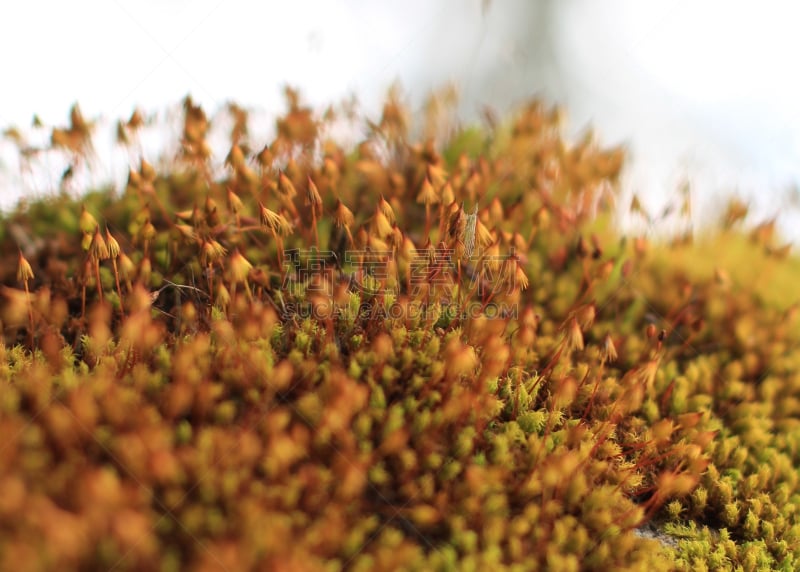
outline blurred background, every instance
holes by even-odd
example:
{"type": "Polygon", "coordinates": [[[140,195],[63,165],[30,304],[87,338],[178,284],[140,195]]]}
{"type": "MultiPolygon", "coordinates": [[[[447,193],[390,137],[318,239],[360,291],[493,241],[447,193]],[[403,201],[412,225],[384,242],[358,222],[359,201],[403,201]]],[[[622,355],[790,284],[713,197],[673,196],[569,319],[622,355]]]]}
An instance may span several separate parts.
{"type": "MultiPolygon", "coordinates": [[[[30,127],[35,113],[45,125],[67,125],[70,105],[77,100],[86,118],[98,120],[95,141],[99,168],[85,184],[125,180],[129,158],[113,144],[113,124],[137,108],[163,114],[165,126],[179,101],[188,93],[211,114],[232,100],[255,111],[255,128],[270,131],[275,114],[284,109],[283,85],[298,87],[305,100],[318,108],[356,95],[363,111],[376,117],[389,86],[396,81],[413,109],[419,109],[430,91],[451,83],[459,93],[459,116],[463,124],[479,120],[486,105],[501,117],[536,94],[565,108],[569,137],[577,137],[591,125],[601,144],[625,144],[630,158],[622,186],[621,214],[636,192],[650,212],[659,213],[686,181],[691,186],[696,226],[717,218],[732,195],[749,204],[755,219],[775,216],[786,237],[800,239],[800,222],[796,210],[800,177],[800,83],[793,64],[800,51],[800,6],[792,1],[684,0],[407,0],[403,2],[338,1],[250,2],[242,0],[76,0],[68,3],[46,0],[2,4],[0,18],[5,25],[0,41],[5,70],[0,97],[0,127],[17,126],[33,146],[46,142],[49,131],[30,127]]],[[[43,159],[31,170],[7,138],[0,142],[0,208],[10,208],[19,198],[58,191],[61,170],[55,159],[43,159]]],[[[151,134],[144,153],[157,154],[172,134],[151,134]]],[[[634,224],[623,214],[622,225],[634,224]]]]}

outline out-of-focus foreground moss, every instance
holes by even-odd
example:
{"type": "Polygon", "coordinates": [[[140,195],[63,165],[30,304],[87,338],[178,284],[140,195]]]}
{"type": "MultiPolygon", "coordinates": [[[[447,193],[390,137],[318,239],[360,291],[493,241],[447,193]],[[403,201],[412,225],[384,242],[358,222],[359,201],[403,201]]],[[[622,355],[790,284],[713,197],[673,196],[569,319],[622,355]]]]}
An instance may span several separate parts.
{"type": "MultiPolygon", "coordinates": [[[[0,348],[0,570],[32,570],[796,570],[800,564],[800,345],[795,295],[799,261],[776,245],[771,225],[742,229],[743,206],[732,203],[720,226],[666,243],[619,235],[611,221],[623,152],[599,147],[590,136],[573,145],[562,140],[558,112],[535,102],[493,128],[437,131],[435,113],[415,123],[392,98],[356,149],[346,150],[329,137],[336,114],[317,117],[290,92],[288,111],[277,120],[275,141],[256,149],[245,111],[231,105],[230,151],[223,170],[213,169],[206,114],[187,99],[178,157],[136,162],[125,189],[30,202],[0,222],[2,344],[0,348]]],[[[69,126],[52,130],[51,146],[68,155],[76,172],[92,157],[90,126],[75,108],[69,126]]],[[[142,117],[118,124],[119,144],[135,150],[142,117]]]]}

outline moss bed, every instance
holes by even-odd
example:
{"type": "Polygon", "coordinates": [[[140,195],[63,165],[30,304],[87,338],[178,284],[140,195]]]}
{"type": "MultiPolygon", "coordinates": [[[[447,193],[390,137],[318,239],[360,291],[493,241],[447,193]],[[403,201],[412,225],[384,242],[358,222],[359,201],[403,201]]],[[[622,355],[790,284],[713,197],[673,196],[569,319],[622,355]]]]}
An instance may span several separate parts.
{"type": "MultiPolygon", "coordinates": [[[[0,320],[0,570],[262,570],[266,571],[405,570],[797,570],[800,566],[800,330],[796,293],[800,264],[778,241],[771,223],[746,227],[746,208],[731,202],[720,223],[666,241],[621,235],[613,221],[623,150],[601,148],[590,135],[574,144],[563,140],[559,112],[535,100],[510,118],[482,128],[442,129],[433,103],[418,122],[391,96],[361,143],[348,149],[331,136],[337,112],[317,116],[289,90],[287,111],[276,120],[276,137],[264,148],[254,148],[246,111],[231,104],[230,151],[222,168],[213,168],[208,116],[187,97],[178,156],[137,161],[125,188],[54,196],[22,204],[0,220],[0,320]]],[[[53,129],[50,146],[69,157],[72,173],[85,169],[92,156],[91,127],[74,108],[69,126],[53,129]]],[[[118,124],[119,145],[135,149],[142,116],[118,124]]],[[[689,196],[676,209],[689,221],[689,196]]]]}

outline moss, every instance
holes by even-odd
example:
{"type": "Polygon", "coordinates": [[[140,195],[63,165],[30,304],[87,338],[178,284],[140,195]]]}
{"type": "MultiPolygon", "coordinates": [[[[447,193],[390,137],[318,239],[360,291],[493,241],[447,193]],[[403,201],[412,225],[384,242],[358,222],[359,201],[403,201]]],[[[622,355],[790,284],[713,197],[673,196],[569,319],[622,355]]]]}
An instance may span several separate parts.
{"type": "MultiPolygon", "coordinates": [[[[188,568],[352,570],[795,569],[800,555],[798,311],[792,288],[800,262],[777,243],[772,226],[744,227],[742,205],[732,205],[720,226],[697,230],[693,241],[620,237],[610,207],[624,158],[621,149],[604,149],[589,137],[570,144],[561,137],[558,111],[534,100],[492,130],[473,127],[437,136],[433,116],[418,142],[397,100],[390,97],[362,143],[350,150],[323,136],[332,117],[317,117],[291,90],[274,140],[259,151],[243,130],[247,114],[237,106],[225,111],[239,118],[223,170],[217,170],[206,138],[210,117],[187,98],[179,156],[135,164],[123,192],[95,191],[74,200],[65,194],[22,205],[0,223],[3,339],[0,345],[0,430],[7,438],[0,452],[0,567],[139,570],[188,568]]],[[[89,125],[74,111],[69,126],[55,130],[53,144],[79,168],[89,147],[89,125]]],[[[121,123],[127,141],[135,140],[138,122],[121,123]]]]}

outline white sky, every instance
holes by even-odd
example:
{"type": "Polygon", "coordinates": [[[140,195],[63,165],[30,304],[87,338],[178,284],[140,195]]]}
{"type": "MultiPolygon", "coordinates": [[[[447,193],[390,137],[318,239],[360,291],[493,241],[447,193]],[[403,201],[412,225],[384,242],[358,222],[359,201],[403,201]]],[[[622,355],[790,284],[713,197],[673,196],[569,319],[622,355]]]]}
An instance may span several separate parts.
{"type": "MultiPolygon", "coordinates": [[[[538,12],[524,9],[530,0],[407,0],[403,2],[338,1],[150,0],[35,0],[0,4],[0,46],[4,69],[0,95],[0,125],[28,125],[35,112],[48,124],[65,124],[70,104],[78,100],[86,117],[127,117],[137,105],[149,111],[163,110],[189,93],[212,112],[230,98],[269,113],[282,110],[281,85],[298,85],[307,100],[320,106],[353,93],[371,110],[396,78],[416,102],[431,88],[451,80],[460,87],[468,113],[488,102],[501,110],[539,91],[566,104],[573,128],[580,129],[591,121],[603,142],[627,142],[634,159],[627,185],[656,206],[682,176],[690,176],[701,199],[719,203],[721,191],[756,197],[765,214],[780,192],[800,178],[800,77],[794,64],[800,54],[800,3],[788,1],[647,0],[555,0],[553,41],[546,45],[546,59],[561,65],[557,76],[540,73],[530,37],[535,23],[524,21],[538,12]]],[[[0,206],[7,206],[21,194],[44,189],[30,189],[4,145],[0,143],[0,206]]]]}

